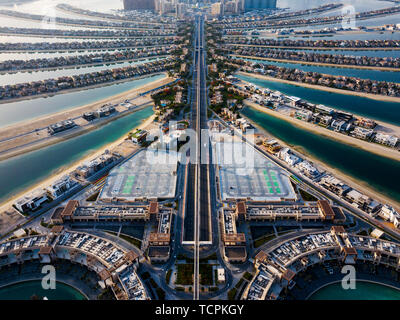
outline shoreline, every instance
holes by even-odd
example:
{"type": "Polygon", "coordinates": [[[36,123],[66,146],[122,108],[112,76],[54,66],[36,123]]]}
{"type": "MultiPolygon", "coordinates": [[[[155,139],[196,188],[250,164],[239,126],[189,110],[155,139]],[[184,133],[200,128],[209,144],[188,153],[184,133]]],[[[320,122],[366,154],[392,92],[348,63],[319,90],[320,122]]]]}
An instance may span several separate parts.
{"type": "Polygon", "coordinates": [[[256,78],[262,80],[277,82],[298,86],[307,88],[334,93],[347,95],[351,95],[378,101],[391,102],[400,103],[400,97],[396,97],[380,95],[375,94],[365,93],[354,91],[339,89],[318,85],[314,85],[305,83],[281,79],[263,75],[249,73],[247,72],[238,71],[237,74],[244,76],[256,78]]]}
{"type": "MultiPolygon", "coordinates": [[[[133,27],[123,27],[122,25],[118,26],[114,26],[88,25],[76,23],[69,23],[57,21],[53,21],[55,25],[65,26],[77,28],[100,29],[109,29],[126,30],[141,31],[154,30],[158,31],[161,29],[155,28],[133,27]]],[[[0,17],[2,17],[21,20],[21,21],[32,22],[32,21],[37,23],[40,24],[42,20],[36,19],[29,17],[25,17],[9,15],[2,13],[0,13],[0,17]]],[[[173,30],[173,28],[166,28],[169,30],[173,30]]],[[[72,18],[68,18],[66,19],[70,19],[72,18]]],[[[95,21],[97,20],[93,20],[91,21],[95,21]]],[[[91,20],[86,20],[89,21],[91,20]]],[[[135,22],[130,22],[133,23],[135,22]]]]}
{"type": "Polygon", "coordinates": [[[168,44],[163,45],[159,45],[155,44],[157,45],[140,45],[136,46],[116,47],[105,47],[93,48],[89,48],[73,49],[75,48],[67,49],[31,49],[23,50],[25,49],[17,50],[4,50],[0,51],[0,54],[7,54],[11,53],[20,54],[45,53],[78,53],[88,51],[96,51],[100,52],[109,51],[121,51],[131,49],[135,49],[159,47],[167,46],[168,44]]]}
{"type": "Polygon", "coordinates": [[[226,44],[228,45],[232,45],[244,47],[257,47],[264,48],[279,49],[302,50],[324,50],[329,51],[327,50],[344,51],[396,51],[400,50],[400,47],[345,47],[304,47],[288,46],[284,46],[262,45],[253,45],[229,43],[226,44]]]}
{"type": "MultiPolygon", "coordinates": [[[[22,283],[31,282],[40,281],[43,279],[40,277],[28,277],[27,279],[21,280],[12,281],[6,284],[0,285],[0,289],[22,283]]],[[[70,287],[80,293],[86,300],[90,300],[87,294],[82,291],[83,290],[71,284],[64,280],[59,280],[59,279],[55,281],[58,282],[70,287]]]]}
{"type": "MultiPolygon", "coordinates": [[[[256,25],[245,27],[239,27],[231,26],[231,29],[239,30],[249,28],[249,27],[256,30],[261,29],[268,29],[266,28],[273,29],[274,27],[277,29],[281,29],[300,28],[310,26],[318,26],[331,25],[335,25],[341,22],[340,20],[334,20],[332,21],[311,21],[307,24],[304,23],[298,24],[279,26],[279,28],[276,28],[276,26],[262,25],[256,25]]],[[[354,17],[358,20],[367,20],[379,18],[398,14],[400,13],[400,11],[395,10],[397,11],[393,11],[385,13],[379,13],[372,15],[357,17],[358,16],[354,17]]],[[[390,7],[393,8],[398,8],[397,4],[396,6],[390,7]]],[[[290,18],[289,20],[286,21],[290,21],[290,18]]]]}
{"type": "Polygon", "coordinates": [[[259,111],[281,119],[290,123],[296,126],[306,130],[318,135],[321,135],[326,137],[349,145],[380,156],[390,158],[390,159],[400,161],[400,153],[396,149],[392,149],[388,147],[374,143],[369,142],[329,130],[319,126],[300,120],[291,117],[278,111],[272,110],[249,101],[244,101],[244,104],[259,111]]]}
{"type": "MultiPolygon", "coordinates": [[[[379,285],[384,286],[400,291],[400,288],[394,286],[383,282],[375,281],[364,279],[358,279],[355,281],[362,282],[371,283],[379,285]]],[[[309,300],[310,297],[320,290],[328,286],[337,283],[339,283],[343,280],[332,280],[334,281],[329,281],[329,282],[324,284],[318,288],[312,291],[304,300],[309,300]]]]}
{"type": "Polygon", "coordinates": [[[304,159],[319,165],[322,168],[336,177],[342,180],[350,186],[372,198],[384,203],[388,203],[392,205],[396,210],[400,210],[400,202],[391,198],[370,186],[368,183],[361,180],[357,180],[353,177],[337,169],[332,167],[311,155],[302,147],[298,145],[293,145],[286,142],[278,138],[273,135],[249,118],[241,114],[244,118],[248,120],[259,132],[278,141],[282,146],[290,148],[301,154],[304,159]]]}
{"type": "MultiPolygon", "coordinates": [[[[15,195],[6,200],[2,203],[0,203],[0,214],[1,214],[12,206],[16,199],[37,189],[44,188],[51,184],[51,183],[72,172],[79,166],[88,161],[99,156],[104,153],[106,149],[113,149],[126,140],[126,135],[128,134],[123,134],[120,138],[115,141],[105,145],[99,149],[90,151],[87,155],[80,159],[70,164],[65,165],[57,169],[56,171],[40,182],[34,184],[19,192],[15,195]]],[[[153,121],[155,117],[154,114],[147,118],[148,119],[143,119],[141,123],[137,126],[128,131],[132,131],[138,129],[144,129],[149,126],[153,121]]]]}
{"type": "Polygon", "coordinates": [[[70,139],[75,138],[100,128],[106,125],[111,122],[147,108],[152,106],[150,101],[149,103],[139,106],[138,108],[117,114],[111,118],[105,119],[99,123],[93,124],[90,123],[84,126],[77,127],[72,133],[67,131],[61,136],[50,136],[41,141],[39,140],[31,142],[27,144],[14,147],[4,151],[0,152],[0,161],[2,161],[21,155],[47,147],[52,145],[66,141],[70,139]]]}
{"type": "Polygon", "coordinates": [[[2,104],[18,102],[26,100],[31,100],[39,98],[49,98],[57,95],[81,91],[110,86],[117,84],[148,78],[162,74],[166,74],[166,72],[159,72],[131,78],[123,79],[111,82],[106,82],[99,84],[92,85],[78,88],[72,88],[64,90],[60,90],[56,92],[39,94],[10,99],[0,100],[0,109],[2,104]]]}
{"type": "Polygon", "coordinates": [[[95,22],[94,18],[109,22],[110,21],[121,22],[128,23],[147,24],[151,24],[157,26],[163,26],[163,23],[151,22],[138,21],[128,20],[109,18],[89,15],[84,13],[80,13],[70,10],[70,11],[64,8],[61,8],[55,5],[55,9],[61,12],[69,14],[73,14],[78,16],[85,17],[89,21],[92,17],[95,22]]]}
{"type": "Polygon", "coordinates": [[[24,37],[45,38],[51,38],[72,39],[135,39],[152,38],[156,38],[173,37],[173,35],[168,36],[154,35],[150,35],[146,37],[142,36],[111,36],[113,35],[107,36],[88,36],[90,35],[85,36],[63,35],[37,34],[32,33],[28,34],[16,33],[1,33],[0,31],[0,36],[19,37],[24,37]]]}
{"type": "Polygon", "coordinates": [[[164,75],[164,77],[142,85],[116,94],[105,98],[100,100],[96,100],[96,101],[68,109],[62,110],[61,111],[37,117],[31,119],[25,120],[6,126],[0,128],[0,135],[2,131],[8,131],[15,127],[21,127],[36,121],[46,120],[55,116],[66,114],[64,113],[75,111],[84,112],[85,109],[90,107],[104,104],[111,103],[115,100],[122,99],[126,97],[130,97],[131,95],[136,93],[140,94],[140,91],[147,91],[174,81],[174,78],[169,77],[166,73],[162,73],[158,75],[164,75]]]}
{"type": "Polygon", "coordinates": [[[235,57],[251,60],[262,60],[274,62],[287,63],[316,66],[320,67],[341,68],[351,69],[372,70],[377,71],[396,72],[400,72],[400,68],[386,67],[363,66],[353,65],[347,65],[343,64],[343,65],[328,63],[311,62],[307,61],[291,60],[281,59],[269,58],[250,56],[236,55],[232,54],[231,56],[237,58],[235,57]]]}
{"type": "Polygon", "coordinates": [[[143,63],[151,62],[155,60],[161,60],[169,57],[172,55],[157,55],[155,56],[142,57],[138,58],[121,60],[96,63],[82,64],[70,65],[55,67],[51,67],[31,69],[17,69],[4,71],[0,71],[0,75],[14,74],[19,73],[32,73],[46,71],[54,71],[68,69],[78,69],[82,68],[95,67],[99,66],[107,68],[107,66],[114,66],[123,63],[130,63],[139,62],[143,60],[148,60],[143,63]]]}

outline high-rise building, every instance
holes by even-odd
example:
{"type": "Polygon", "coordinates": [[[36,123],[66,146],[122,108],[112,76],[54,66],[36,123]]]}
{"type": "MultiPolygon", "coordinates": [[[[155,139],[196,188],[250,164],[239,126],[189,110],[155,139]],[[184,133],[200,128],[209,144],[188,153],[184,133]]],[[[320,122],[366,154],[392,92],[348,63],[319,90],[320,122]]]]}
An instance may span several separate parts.
{"type": "Polygon", "coordinates": [[[177,16],[179,11],[180,13],[180,7],[181,3],[177,0],[155,0],[155,11],[162,15],[174,13],[175,13],[177,16]]]}
{"type": "Polygon", "coordinates": [[[215,3],[213,3],[211,7],[211,15],[215,16],[219,16],[223,15],[223,3],[219,2],[215,3]]]}
{"type": "Polygon", "coordinates": [[[232,15],[242,13],[244,10],[244,0],[221,0],[221,1],[213,3],[211,7],[211,15],[215,16],[232,15]]]}
{"type": "Polygon", "coordinates": [[[178,18],[182,18],[186,15],[188,7],[188,4],[184,3],[177,3],[176,6],[176,11],[175,11],[177,19],[178,18]]]}
{"type": "Polygon", "coordinates": [[[126,10],[154,10],[155,8],[155,0],[123,0],[124,8],[126,10]]]}
{"type": "Polygon", "coordinates": [[[276,8],[276,4],[277,0],[245,0],[245,10],[262,9],[276,8]]]}

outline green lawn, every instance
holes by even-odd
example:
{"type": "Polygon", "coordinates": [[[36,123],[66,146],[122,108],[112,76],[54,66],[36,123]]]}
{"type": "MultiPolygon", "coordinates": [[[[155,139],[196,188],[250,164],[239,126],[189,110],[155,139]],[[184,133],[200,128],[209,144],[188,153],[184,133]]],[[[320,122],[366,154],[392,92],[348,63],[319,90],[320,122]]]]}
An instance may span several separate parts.
{"type": "Polygon", "coordinates": [[[298,188],[300,194],[304,201],[317,201],[318,199],[309,193],[304,190],[303,190],[299,188],[299,190],[298,188]]]}
{"type": "Polygon", "coordinates": [[[265,243],[275,238],[275,234],[271,234],[266,236],[265,236],[254,241],[254,248],[258,248],[259,247],[265,243]]]}
{"type": "Polygon", "coordinates": [[[192,285],[193,283],[193,275],[194,271],[193,268],[193,264],[178,264],[177,267],[177,275],[176,279],[175,284],[184,285],[192,285]]]}
{"type": "Polygon", "coordinates": [[[213,285],[213,284],[212,265],[206,264],[200,264],[199,268],[199,272],[201,276],[200,283],[200,284],[205,285],[213,285]]]}
{"type": "MultiPolygon", "coordinates": [[[[176,279],[175,284],[184,285],[193,285],[193,274],[194,272],[192,263],[188,263],[186,264],[177,264],[177,275],[176,279]]],[[[199,270],[200,276],[200,285],[213,285],[212,265],[208,264],[200,264],[199,270]]]]}
{"type": "Polygon", "coordinates": [[[237,290],[238,289],[234,288],[228,291],[228,300],[234,300],[235,296],[236,296],[237,290]]]}

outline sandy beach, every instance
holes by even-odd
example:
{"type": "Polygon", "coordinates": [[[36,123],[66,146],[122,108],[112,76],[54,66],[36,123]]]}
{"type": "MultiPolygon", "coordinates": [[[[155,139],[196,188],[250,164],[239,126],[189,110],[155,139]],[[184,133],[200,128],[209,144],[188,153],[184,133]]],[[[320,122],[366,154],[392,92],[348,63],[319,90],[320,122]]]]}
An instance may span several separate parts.
{"type": "Polygon", "coordinates": [[[53,114],[16,124],[0,129],[0,158],[2,160],[24,153],[72,138],[104,125],[121,117],[137,111],[151,104],[151,99],[149,95],[143,96],[139,96],[139,94],[169,83],[173,81],[173,78],[166,77],[150,83],[107,98],[96,102],[75,108],[66,110],[53,114]],[[112,117],[103,119],[92,124],[80,117],[85,112],[93,111],[107,103],[113,104],[122,102],[126,99],[136,99],[133,101],[138,107],[132,110],[128,110],[122,107],[117,107],[118,113],[112,117]],[[63,120],[72,119],[79,117],[75,122],[81,127],[53,136],[48,136],[47,130],[47,126],[63,120]],[[1,141],[12,138],[11,140],[1,141]]]}
{"type": "MultiPolygon", "coordinates": [[[[11,141],[9,145],[15,144],[16,146],[10,148],[0,152],[0,161],[1,161],[36,150],[74,138],[87,133],[91,131],[95,130],[111,122],[151,106],[153,105],[149,102],[137,107],[137,108],[116,114],[114,116],[105,118],[102,121],[94,123],[89,123],[83,126],[76,127],[70,130],[65,131],[58,134],[54,136],[47,136],[43,138],[39,138],[38,140],[29,139],[27,140],[23,137],[16,140],[11,141]]],[[[35,136],[34,132],[31,136],[35,136]]]]}
{"type": "MultiPolygon", "coordinates": [[[[90,35],[86,36],[64,35],[54,35],[36,34],[30,33],[32,34],[10,33],[0,33],[0,36],[8,36],[12,37],[15,36],[41,38],[63,38],[84,39],[114,39],[117,37],[113,36],[92,36],[90,35]]],[[[126,36],[125,39],[141,39],[145,37],[139,36],[126,36]]],[[[157,35],[149,35],[151,36],[146,36],[146,38],[165,38],[165,36],[157,35]]]]}
{"type": "Polygon", "coordinates": [[[274,139],[278,141],[282,146],[290,148],[301,154],[303,158],[318,165],[326,170],[350,186],[372,198],[375,199],[384,204],[388,203],[393,206],[396,210],[400,211],[400,202],[394,200],[382,194],[377,190],[373,189],[368,183],[358,180],[330,166],[312,157],[302,148],[298,146],[294,146],[290,145],[279,139],[273,136],[261,127],[256,124],[249,119],[242,115],[245,118],[249,120],[258,131],[266,136],[274,139]]]}
{"type": "MultiPolygon", "coordinates": [[[[28,21],[26,22],[32,21],[40,23],[40,20],[28,17],[11,16],[9,15],[0,13],[0,17],[10,18],[19,20],[24,21],[28,21]]],[[[136,27],[134,27],[113,26],[112,29],[132,30],[136,31],[149,30],[155,30],[159,30],[155,28],[147,28],[147,29],[136,27]]],[[[81,24],[77,23],[68,23],[59,21],[55,21],[54,24],[57,25],[73,27],[81,27],[81,24]]],[[[110,29],[110,26],[94,25],[90,25],[90,28],[97,29],[110,29]]],[[[172,31],[172,28],[168,28],[171,29],[172,31]]]]}
{"type": "Polygon", "coordinates": [[[29,73],[41,71],[53,71],[67,69],[75,69],[92,67],[101,66],[105,67],[112,66],[118,69],[118,64],[126,63],[130,63],[137,62],[143,60],[148,60],[149,63],[157,59],[164,59],[170,57],[170,55],[156,55],[154,56],[143,57],[132,59],[127,59],[123,60],[102,62],[83,64],[68,65],[56,67],[41,68],[21,69],[16,69],[4,71],[0,71],[0,75],[20,73],[29,73]]]}
{"type": "Polygon", "coordinates": [[[158,26],[162,25],[162,23],[152,22],[136,21],[133,21],[121,19],[114,18],[114,19],[107,18],[99,16],[93,16],[83,13],[78,13],[80,12],[66,10],[57,6],[55,8],[56,10],[67,14],[71,14],[83,17],[87,19],[90,18],[95,18],[96,20],[105,21],[125,22],[133,22],[139,24],[154,25],[158,26]]]}
{"type": "Polygon", "coordinates": [[[250,77],[257,78],[257,79],[270,81],[283,83],[302,87],[319,90],[329,92],[340,94],[350,95],[357,96],[374,100],[390,102],[400,103],[400,97],[396,97],[380,95],[373,94],[339,89],[327,87],[319,85],[313,85],[294,81],[290,81],[276,78],[268,76],[250,73],[238,71],[237,74],[250,77]]]}
{"type": "Polygon", "coordinates": [[[256,47],[265,48],[280,49],[313,50],[327,50],[348,51],[389,51],[396,50],[394,51],[400,50],[400,47],[359,47],[355,48],[349,47],[306,47],[284,46],[279,46],[259,45],[243,44],[227,43],[227,45],[232,45],[244,47],[256,47]]]}
{"type": "Polygon", "coordinates": [[[114,85],[127,82],[138,80],[162,74],[166,75],[166,72],[160,72],[158,73],[154,73],[141,76],[108,82],[92,85],[84,87],[61,90],[57,92],[47,93],[28,96],[24,96],[17,98],[8,99],[4,99],[0,100],[0,105],[8,103],[34,99],[39,98],[46,98],[61,94],[82,91],[87,90],[114,85]]]}
{"type": "MultiPolygon", "coordinates": [[[[51,124],[65,119],[69,119],[80,115],[86,112],[95,110],[105,104],[112,103],[118,103],[127,99],[131,99],[137,97],[140,93],[145,92],[174,81],[174,79],[169,77],[164,73],[165,77],[163,78],[123,92],[89,104],[84,105],[43,116],[41,116],[4,127],[0,129],[0,140],[11,137],[40,128],[45,127],[51,124]]],[[[138,99],[135,103],[138,104],[145,102],[138,99]]],[[[149,99],[143,98],[147,101],[149,99]]]]}
{"type": "Polygon", "coordinates": [[[156,44],[154,45],[140,45],[136,46],[116,47],[106,47],[94,48],[68,49],[38,49],[16,50],[1,50],[0,53],[54,53],[75,52],[88,52],[92,51],[96,52],[96,51],[100,52],[109,51],[118,51],[122,49],[134,49],[160,47],[166,46],[164,44],[160,45],[156,44]]]}
{"type": "MultiPolygon", "coordinates": [[[[23,223],[27,219],[11,207],[16,199],[37,189],[45,188],[53,182],[59,179],[63,176],[75,170],[79,166],[88,161],[101,155],[108,149],[108,150],[116,148],[125,141],[127,135],[123,135],[121,138],[95,151],[91,152],[83,158],[70,165],[60,168],[53,174],[39,183],[31,186],[8,199],[7,201],[0,204],[0,229],[2,229],[4,225],[14,225],[23,223]]],[[[167,77],[145,85],[108,98],[96,103],[103,103],[108,102],[135,97],[140,92],[144,92],[170,82],[175,79],[167,77]]],[[[153,121],[155,117],[153,114],[152,116],[145,120],[138,126],[131,129],[133,130],[137,128],[144,129],[150,129],[154,126],[153,121]]],[[[90,107],[91,105],[78,107],[82,112],[82,108],[90,107]]],[[[65,112],[61,112],[56,115],[61,115],[65,112]]],[[[27,121],[28,124],[31,121],[27,121]]]]}
{"type": "MultiPolygon", "coordinates": [[[[114,142],[110,143],[98,150],[92,152],[83,158],[72,164],[62,169],[58,172],[50,176],[46,179],[39,183],[30,187],[30,188],[25,190],[14,196],[7,201],[0,205],[0,216],[5,211],[10,209],[15,200],[26,194],[38,189],[44,188],[48,186],[53,182],[59,179],[65,175],[70,173],[76,169],[77,167],[90,160],[99,156],[104,153],[107,148],[109,150],[115,148],[120,144],[126,139],[126,134],[114,142]]],[[[153,114],[152,116],[143,121],[140,125],[131,129],[133,130],[137,128],[142,129],[147,129],[152,123],[155,117],[153,114]]]]}
{"type": "Polygon", "coordinates": [[[245,100],[244,103],[249,106],[259,111],[281,119],[291,123],[301,128],[305,129],[318,135],[321,135],[347,144],[375,154],[396,160],[400,162],[400,152],[395,149],[374,143],[372,143],[326,129],[320,126],[307,122],[291,117],[280,112],[269,109],[247,100],[245,100]]]}
{"type": "Polygon", "coordinates": [[[235,55],[230,55],[233,57],[248,59],[258,60],[262,60],[275,62],[288,63],[307,65],[317,66],[324,67],[345,68],[354,69],[359,69],[370,70],[381,71],[400,72],[400,68],[385,67],[365,66],[352,65],[336,64],[327,63],[311,62],[305,61],[289,60],[281,59],[267,58],[251,56],[235,55]]]}

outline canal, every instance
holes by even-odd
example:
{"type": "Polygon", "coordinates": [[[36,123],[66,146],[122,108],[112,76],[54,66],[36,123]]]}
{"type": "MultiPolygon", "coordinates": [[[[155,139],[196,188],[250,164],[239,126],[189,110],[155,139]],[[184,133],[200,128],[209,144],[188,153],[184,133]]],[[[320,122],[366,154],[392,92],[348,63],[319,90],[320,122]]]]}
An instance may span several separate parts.
{"type": "Polygon", "coordinates": [[[270,61],[258,59],[247,59],[247,58],[243,60],[261,63],[262,64],[270,65],[287,68],[294,69],[302,70],[304,72],[315,72],[329,75],[338,76],[356,77],[362,79],[367,79],[379,81],[395,82],[400,83],[400,72],[387,71],[371,70],[352,68],[340,68],[340,64],[338,67],[318,66],[296,63],[287,63],[270,61]]]}
{"type": "MultiPolygon", "coordinates": [[[[318,49],[318,47],[314,47],[316,48],[300,49],[286,49],[284,50],[295,51],[300,51],[316,53],[323,54],[335,54],[351,56],[357,56],[378,57],[382,58],[387,57],[396,58],[400,58],[400,50],[339,50],[341,49],[335,50],[326,50],[318,49]]],[[[2,54],[1,56],[0,54],[0,60],[1,58],[2,54]]]]}
{"type": "Polygon", "coordinates": [[[276,82],[258,79],[253,77],[238,75],[237,77],[242,80],[250,82],[260,87],[278,91],[290,96],[295,96],[315,104],[322,104],[333,108],[342,110],[377,120],[397,125],[400,125],[400,103],[389,102],[381,101],[355,96],[328,92],[320,90],[302,87],[290,84],[276,82]]]}
{"type": "Polygon", "coordinates": [[[344,290],[341,285],[341,283],[336,283],[330,284],[320,289],[311,295],[308,300],[400,300],[400,290],[380,284],[360,281],[356,281],[356,289],[352,290],[344,290]]]}
{"type": "Polygon", "coordinates": [[[283,120],[250,108],[245,108],[242,113],[245,116],[274,136],[292,146],[300,147],[301,150],[313,157],[369,186],[380,193],[400,202],[400,190],[398,186],[400,179],[400,162],[365,151],[313,133],[297,127],[283,120]]]}
{"type": "Polygon", "coordinates": [[[0,104],[0,128],[24,121],[59,112],[65,110],[71,109],[99,101],[141,86],[143,86],[152,82],[165,78],[165,75],[161,74],[159,75],[151,76],[144,78],[107,86],[95,88],[74,92],[60,94],[46,98],[39,98],[3,104],[0,104]]]}
{"type": "Polygon", "coordinates": [[[151,116],[153,112],[151,107],[149,107],[109,123],[95,130],[74,138],[28,153],[2,161],[0,163],[0,197],[0,202],[4,201],[35,184],[39,183],[53,174],[61,172],[65,168],[104,146],[120,138],[139,125],[145,119],[151,116]]]}
{"type": "Polygon", "coordinates": [[[45,71],[24,72],[1,74],[0,77],[0,84],[1,86],[17,84],[22,83],[27,83],[37,81],[42,81],[61,77],[65,77],[83,74],[103,71],[104,70],[121,68],[128,67],[133,67],[137,65],[141,65],[151,61],[162,60],[156,57],[152,57],[150,58],[141,58],[141,62],[137,60],[132,62],[121,62],[101,64],[101,63],[97,66],[83,66],[75,68],[69,68],[45,71]]]}

